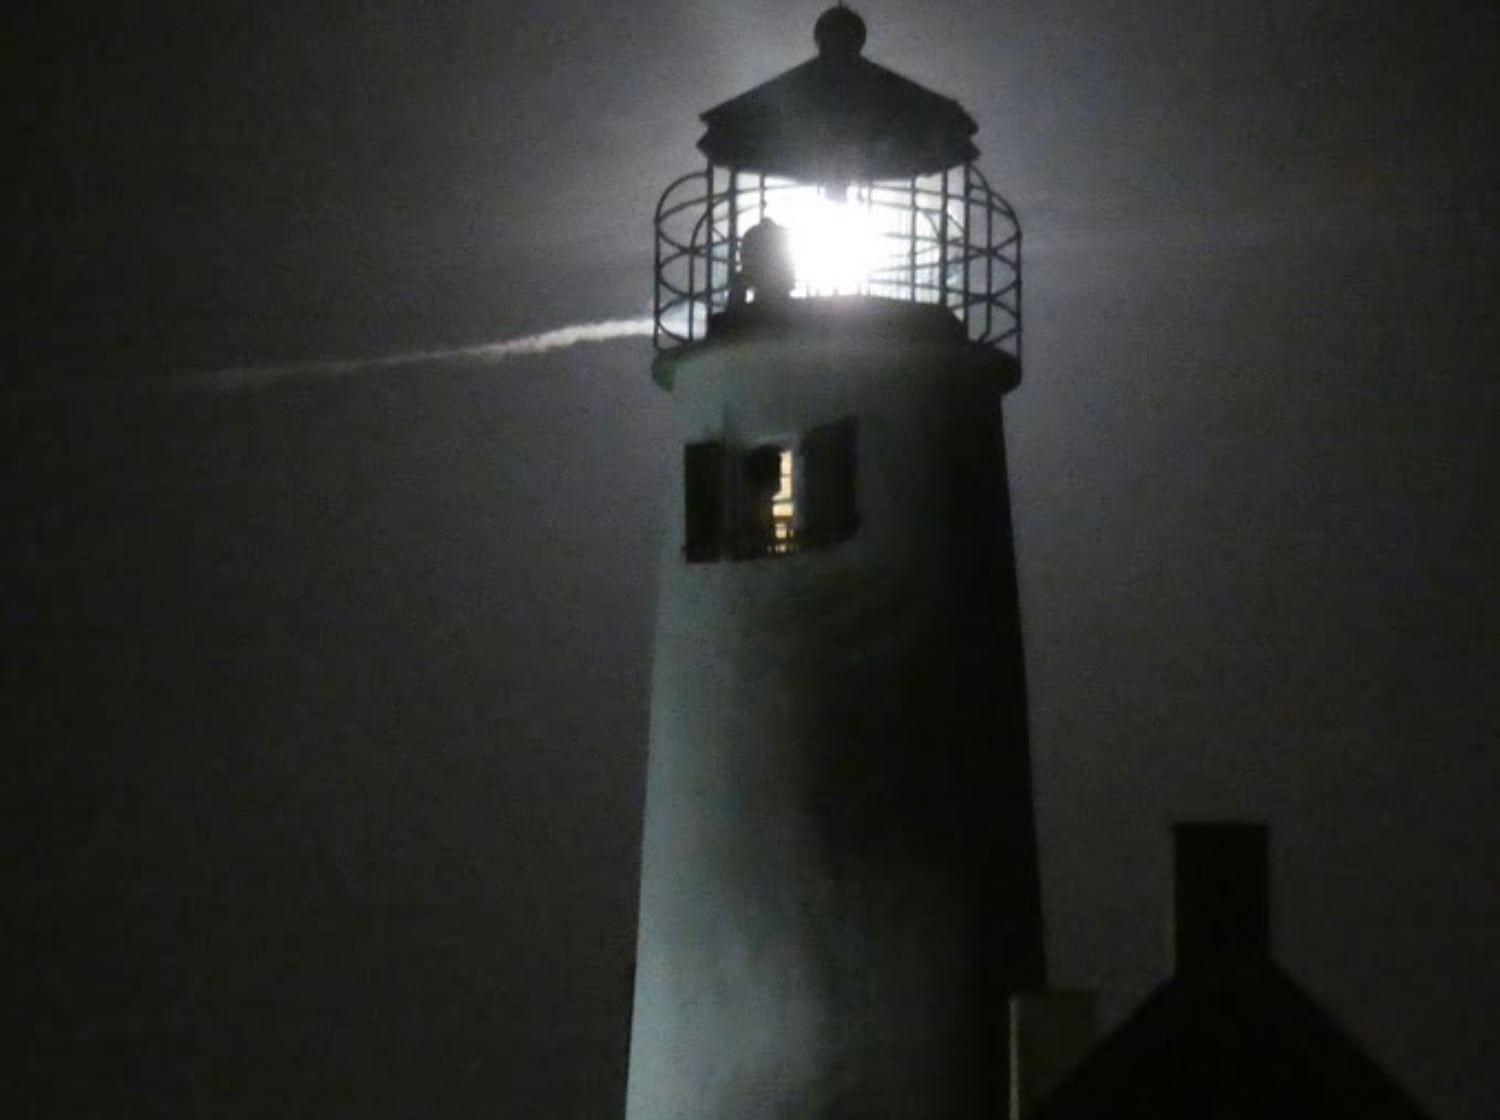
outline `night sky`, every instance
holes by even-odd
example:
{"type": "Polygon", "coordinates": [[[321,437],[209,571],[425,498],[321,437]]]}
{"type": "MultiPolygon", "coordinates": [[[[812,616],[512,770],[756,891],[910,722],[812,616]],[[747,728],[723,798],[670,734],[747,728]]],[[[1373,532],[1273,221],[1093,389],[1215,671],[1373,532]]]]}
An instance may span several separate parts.
{"type": "MultiPolygon", "coordinates": [[[[633,338],[494,363],[451,361],[222,390],[183,375],[231,367],[456,347],[643,312],[650,302],[650,213],[663,186],[697,164],[698,112],[810,56],[816,2],[601,4],[225,2],[8,12],[4,244],[17,289],[2,326],[4,822],[7,1043],[0,1112],[9,1117],[614,1117],[622,1114],[655,565],[672,461],[668,398],[649,381],[649,344],[633,338]]],[[[866,3],[870,57],[960,100],[980,123],[981,167],[1018,208],[1025,233],[1025,376],[1007,411],[1052,980],[1097,989],[1112,1022],[1167,973],[1167,825],[1183,817],[1254,816],[1271,822],[1280,960],[1440,1120],[1494,1120],[1500,1048],[1500,383],[1500,14],[1490,3],[866,3]]]]}

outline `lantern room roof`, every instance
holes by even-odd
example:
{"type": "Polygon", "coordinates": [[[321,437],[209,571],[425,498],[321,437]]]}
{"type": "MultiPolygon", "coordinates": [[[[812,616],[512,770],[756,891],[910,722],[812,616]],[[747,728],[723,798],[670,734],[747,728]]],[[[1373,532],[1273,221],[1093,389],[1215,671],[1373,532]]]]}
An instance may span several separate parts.
{"type": "Polygon", "coordinates": [[[841,6],[826,10],[815,28],[818,56],[702,114],[707,130],[697,146],[713,164],[739,170],[790,177],[805,181],[903,179],[936,172],[973,160],[979,154],[971,139],[978,126],[959,104],[862,57],[865,24],[854,12],[841,6]]]}

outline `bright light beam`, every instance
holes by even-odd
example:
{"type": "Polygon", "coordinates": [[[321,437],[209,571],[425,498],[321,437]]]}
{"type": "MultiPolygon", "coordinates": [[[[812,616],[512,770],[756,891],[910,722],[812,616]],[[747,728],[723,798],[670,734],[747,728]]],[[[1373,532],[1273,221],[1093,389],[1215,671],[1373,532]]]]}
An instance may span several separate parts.
{"type": "Polygon", "coordinates": [[[289,379],[345,377],[371,372],[406,368],[444,361],[497,362],[514,357],[537,354],[587,343],[598,343],[622,338],[651,336],[655,325],[651,317],[578,323],[514,339],[462,347],[420,350],[365,357],[329,359],[309,362],[236,367],[192,373],[167,380],[166,384],[177,388],[227,392],[254,389],[289,379]]]}

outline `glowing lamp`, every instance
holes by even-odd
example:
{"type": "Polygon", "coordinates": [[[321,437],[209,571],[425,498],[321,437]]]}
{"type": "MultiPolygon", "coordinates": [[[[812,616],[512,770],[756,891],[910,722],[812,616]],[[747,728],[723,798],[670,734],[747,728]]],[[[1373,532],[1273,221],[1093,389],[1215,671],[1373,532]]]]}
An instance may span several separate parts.
{"type": "Polygon", "coordinates": [[[974,167],[976,124],[959,104],[868,60],[862,54],[867,30],[859,15],[841,6],[827,10],[815,25],[816,57],[702,114],[707,130],[698,145],[708,165],[675,181],[662,196],[656,215],[656,345],[662,351],[771,315],[793,313],[798,300],[897,301],[938,306],[959,320],[972,339],[1015,355],[1019,347],[1019,230],[1013,211],[974,167]]]}

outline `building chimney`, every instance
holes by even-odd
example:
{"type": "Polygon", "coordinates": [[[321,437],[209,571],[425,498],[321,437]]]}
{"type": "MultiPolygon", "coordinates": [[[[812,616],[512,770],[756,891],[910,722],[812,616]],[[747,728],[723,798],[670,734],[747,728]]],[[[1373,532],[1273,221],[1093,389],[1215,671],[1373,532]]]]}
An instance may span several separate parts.
{"type": "Polygon", "coordinates": [[[1010,1120],[1023,1120],[1037,1103],[1062,1082],[1093,1046],[1095,1039],[1094,994],[1086,991],[1053,989],[1013,995],[1010,1001],[1010,1120]]]}
{"type": "Polygon", "coordinates": [[[1264,824],[1244,822],[1195,822],[1174,824],[1174,960],[1177,971],[1229,960],[1268,956],[1270,949],[1270,923],[1268,829],[1264,824]]]}

